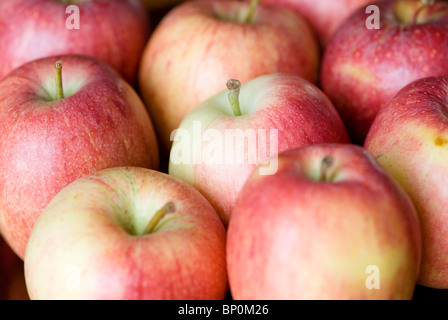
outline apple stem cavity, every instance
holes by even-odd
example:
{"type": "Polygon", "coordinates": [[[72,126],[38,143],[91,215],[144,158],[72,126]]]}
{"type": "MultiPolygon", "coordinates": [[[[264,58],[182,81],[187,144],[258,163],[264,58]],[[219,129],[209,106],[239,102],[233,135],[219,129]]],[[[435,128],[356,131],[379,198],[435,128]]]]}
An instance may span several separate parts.
{"type": "Polygon", "coordinates": [[[422,5],[416,10],[412,18],[411,24],[414,25],[418,23],[418,19],[420,14],[427,8],[434,5],[435,1],[436,0],[421,0],[422,5]]]}
{"type": "Polygon", "coordinates": [[[231,79],[227,81],[227,85],[228,91],[229,89],[228,96],[229,102],[233,110],[234,115],[236,116],[240,116],[242,115],[239,102],[239,96],[241,85],[240,80],[231,79]]]}
{"type": "Polygon", "coordinates": [[[256,10],[257,7],[260,2],[260,0],[251,0],[248,13],[246,17],[245,22],[247,24],[252,24],[253,22],[254,17],[256,10]]]}
{"type": "Polygon", "coordinates": [[[153,233],[156,227],[165,215],[176,212],[176,208],[173,202],[167,202],[169,203],[165,204],[162,208],[157,211],[149,222],[145,230],[144,234],[149,234],[153,233]]]}
{"type": "Polygon", "coordinates": [[[59,100],[64,98],[63,86],[62,75],[62,63],[61,61],[57,61],[55,64],[55,73],[56,93],[56,99],[59,100]]]}
{"type": "Polygon", "coordinates": [[[331,156],[327,156],[322,159],[320,171],[320,177],[319,181],[322,181],[326,182],[331,181],[331,177],[329,177],[328,172],[328,171],[331,167],[333,164],[333,159],[331,156]]]}

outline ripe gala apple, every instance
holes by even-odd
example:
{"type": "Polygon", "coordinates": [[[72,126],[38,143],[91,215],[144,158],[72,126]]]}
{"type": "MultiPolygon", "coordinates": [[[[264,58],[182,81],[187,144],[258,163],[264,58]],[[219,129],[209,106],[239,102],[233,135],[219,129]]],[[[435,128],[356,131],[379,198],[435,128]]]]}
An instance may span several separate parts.
{"type": "Polygon", "coordinates": [[[44,58],[27,63],[12,72],[0,82],[0,230],[11,247],[23,259],[27,239],[36,219],[52,197],[67,184],[84,174],[108,167],[124,165],[132,165],[151,168],[159,168],[159,156],[158,147],[152,123],[143,103],[132,87],[111,68],[104,63],[91,57],[70,55],[44,58]],[[56,62],[62,62],[63,70],[55,67],[56,62]]]}
{"type": "Polygon", "coordinates": [[[142,96],[154,121],[156,131],[162,148],[168,153],[171,145],[170,136],[173,130],[177,129],[184,116],[193,108],[213,95],[225,89],[225,83],[230,79],[236,79],[245,82],[261,75],[281,72],[299,75],[311,82],[317,82],[320,59],[317,41],[311,28],[305,20],[287,9],[266,7],[261,2],[254,11],[250,11],[249,3],[238,1],[195,0],[184,2],[168,12],[154,31],[143,54],[139,76],[139,85],[142,96]]]}
{"type": "Polygon", "coordinates": [[[140,0],[83,0],[73,1],[51,0],[1,0],[0,5],[0,80],[9,72],[27,62],[49,56],[68,54],[79,54],[88,55],[108,63],[128,81],[133,84],[137,79],[138,67],[141,55],[150,33],[150,23],[145,9],[140,0]]]}
{"type": "Polygon", "coordinates": [[[448,2],[436,1],[433,6],[425,5],[419,0],[388,0],[375,3],[379,10],[379,29],[368,29],[365,22],[369,15],[365,13],[365,8],[361,8],[345,20],[330,39],[323,56],[321,75],[321,87],[337,108],[353,141],[362,145],[371,124],[381,107],[385,103],[405,85],[420,78],[448,74],[448,59],[446,53],[448,49],[448,2]]]}
{"type": "Polygon", "coordinates": [[[350,143],[348,135],[340,117],[328,98],[314,85],[298,76],[287,74],[271,74],[258,77],[240,85],[237,98],[238,105],[235,111],[232,98],[233,89],[223,91],[211,97],[190,111],[173,134],[173,144],[170,155],[168,173],[191,184],[206,196],[227,226],[235,200],[247,178],[258,165],[265,163],[265,174],[273,174],[277,170],[275,161],[266,161],[275,157],[279,152],[312,144],[323,143],[350,143]]]}
{"type": "Polygon", "coordinates": [[[319,300],[412,299],[420,268],[421,254],[421,238],[419,222],[416,210],[410,198],[397,182],[360,146],[349,144],[321,144],[283,152],[278,157],[279,171],[273,175],[260,175],[259,170],[255,170],[244,186],[235,205],[228,227],[227,256],[229,284],[233,299],[256,300],[292,299],[319,300]]]}
{"type": "Polygon", "coordinates": [[[150,299],[161,300],[224,299],[228,289],[225,256],[226,231],[214,209],[199,192],[189,185],[162,172],[142,168],[121,167],[107,169],[80,178],[70,184],[54,197],[37,221],[29,240],[24,261],[26,282],[30,298],[34,300],[64,299],[101,300],[146,300],[150,299]]]}
{"type": "Polygon", "coordinates": [[[448,100],[447,96],[448,88],[448,76],[422,78],[413,82],[402,89],[380,110],[369,131],[364,146],[378,161],[404,188],[409,194],[414,202],[419,213],[422,227],[423,243],[422,269],[419,281],[421,285],[438,289],[448,289],[448,192],[447,188],[448,174],[448,100]]]}

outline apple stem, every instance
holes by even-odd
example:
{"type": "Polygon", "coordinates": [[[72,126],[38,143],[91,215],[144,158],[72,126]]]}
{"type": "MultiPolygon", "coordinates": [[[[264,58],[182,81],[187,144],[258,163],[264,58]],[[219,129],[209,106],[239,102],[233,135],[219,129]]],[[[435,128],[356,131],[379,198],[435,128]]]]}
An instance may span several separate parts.
{"type": "Polygon", "coordinates": [[[424,9],[430,6],[434,5],[435,1],[436,0],[421,0],[422,5],[417,9],[412,18],[411,24],[413,24],[413,25],[417,23],[418,16],[424,11],[424,9]]]}
{"type": "Polygon", "coordinates": [[[63,99],[64,97],[63,89],[62,72],[62,63],[61,61],[57,61],[55,64],[55,72],[56,92],[56,96],[57,100],[63,99]]]}
{"type": "Polygon", "coordinates": [[[333,159],[331,156],[327,156],[322,159],[322,161],[320,171],[320,177],[319,181],[330,181],[329,177],[328,176],[328,170],[333,164],[333,159]]]}
{"type": "Polygon", "coordinates": [[[168,214],[173,213],[174,213],[176,209],[174,204],[173,202],[169,202],[162,207],[162,208],[157,211],[149,222],[145,230],[144,234],[149,234],[153,233],[154,230],[163,217],[168,214]]]}
{"type": "Polygon", "coordinates": [[[234,115],[236,116],[240,116],[242,115],[239,102],[239,96],[241,85],[240,80],[231,79],[227,81],[227,85],[228,91],[229,89],[228,96],[229,102],[233,110],[234,115]]]}
{"type": "Polygon", "coordinates": [[[260,1],[261,0],[251,0],[249,10],[245,20],[245,23],[250,24],[254,21],[253,20],[255,13],[257,7],[260,1]]]}

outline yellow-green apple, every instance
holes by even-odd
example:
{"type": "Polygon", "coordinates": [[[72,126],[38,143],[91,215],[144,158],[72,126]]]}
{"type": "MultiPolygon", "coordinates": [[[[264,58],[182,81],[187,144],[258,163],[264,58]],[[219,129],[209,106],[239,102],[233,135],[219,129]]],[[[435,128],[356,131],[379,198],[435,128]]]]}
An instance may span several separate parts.
{"type": "Polygon", "coordinates": [[[111,166],[132,165],[153,168],[159,168],[159,155],[157,141],[151,120],[141,99],[130,85],[111,68],[101,61],[87,56],[68,55],[43,58],[27,63],[16,69],[0,82],[0,231],[14,251],[23,259],[27,239],[36,219],[52,197],[67,184],[84,174],[111,166]]]}
{"type": "Polygon", "coordinates": [[[0,80],[9,72],[27,62],[48,56],[67,54],[82,54],[92,56],[109,64],[117,70],[125,79],[133,84],[137,79],[138,67],[142,52],[149,36],[150,28],[148,15],[140,0],[73,0],[69,1],[57,0],[1,0],[0,5],[0,49],[1,53],[0,66],[0,80]]]}
{"type": "Polygon", "coordinates": [[[397,93],[379,112],[370,129],[365,142],[365,148],[378,159],[379,163],[401,184],[410,195],[416,206],[421,220],[423,239],[423,246],[422,269],[420,275],[419,284],[429,287],[448,289],[448,191],[445,184],[448,179],[448,112],[447,108],[448,76],[422,78],[409,84],[397,93]]]}
{"type": "Polygon", "coordinates": [[[261,175],[258,168],[249,177],[240,194],[230,220],[227,236],[227,256],[229,285],[232,296],[235,300],[246,299],[272,300],[277,299],[317,300],[412,299],[420,268],[422,246],[419,221],[416,210],[410,198],[400,185],[360,146],[352,144],[321,144],[287,151],[278,156],[278,172],[274,175],[261,175]]]}
{"type": "Polygon", "coordinates": [[[276,6],[283,6],[294,10],[305,17],[314,30],[323,48],[324,48],[329,39],[341,23],[352,13],[360,7],[370,4],[374,0],[335,0],[331,1],[327,0],[262,0],[264,4],[270,4],[276,6]]]}
{"type": "Polygon", "coordinates": [[[351,15],[338,29],[331,38],[326,48],[323,58],[321,76],[321,87],[338,109],[352,139],[356,143],[362,145],[368,130],[379,109],[385,103],[404,86],[413,81],[424,77],[448,74],[448,60],[446,54],[448,47],[448,3],[439,1],[432,5],[425,5],[419,0],[388,0],[375,3],[379,10],[379,29],[369,29],[366,25],[367,16],[363,8],[351,15]]]}
{"type": "Polygon", "coordinates": [[[26,285],[31,299],[36,300],[60,299],[131,300],[163,300],[224,299],[228,290],[225,257],[226,231],[218,216],[208,201],[190,185],[159,171],[134,167],[118,167],[103,170],[77,179],[55,196],[38,219],[30,237],[24,260],[26,285]]]}
{"type": "Polygon", "coordinates": [[[349,138],[341,119],[328,98],[314,85],[298,76],[286,74],[271,74],[258,77],[242,84],[234,79],[228,83],[236,82],[237,86],[221,92],[206,100],[188,113],[172,136],[173,143],[169,161],[169,174],[188,182],[204,194],[214,207],[226,227],[236,198],[246,179],[258,164],[264,163],[265,174],[273,174],[276,170],[276,161],[266,161],[282,151],[307,145],[326,142],[341,143],[349,143],[349,138]]]}
{"type": "Polygon", "coordinates": [[[177,129],[184,116],[195,106],[224,89],[227,80],[233,78],[244,82],[264,74],[284,72],[301,76],[311,82],[317,81],[320,60],[317,41],[308,23],[286,8],[269,8],[261,4],[256,7],[240,1],[199,0],[182,3],[168,12],[156,28],[143,53],[139,76],[140,91],[152,117],[164,152],[168,153],[171,145],[170,136],[172,131],[177,129]]]}

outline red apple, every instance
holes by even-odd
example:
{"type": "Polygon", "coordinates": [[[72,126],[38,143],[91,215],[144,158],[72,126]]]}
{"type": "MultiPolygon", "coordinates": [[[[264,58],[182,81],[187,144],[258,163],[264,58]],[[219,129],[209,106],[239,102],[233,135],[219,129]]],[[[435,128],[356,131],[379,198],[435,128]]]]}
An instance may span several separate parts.
{"type": "Polygon", "coordinates": [[[268,4],[286,7],[294,10],[305,17],[315,31],[323,48],[325,46],[331,36],[342,22],[352,13],[361,7],[373,2],[373,0],[302,0],[263,0],[263,4],[268,4]]]}
{"type": "Polygon", "coordinates": [[[416,206],[419,213],[422,226],[423,244],[422,270],[420,275],[419,284],[429,287],[448,289],[448,191],[445,184],[448,179],[448,112],[447,108],[448,76],[419,79],[408,85],[397,94],[381,109],[372,125],[365,142],[365,148],[375,156],[379,162],[405,189],[410,195],[416,206]]]}
{"type": "Polygon", "coordinates": [[[367,29],[366,24],[367,15],[364,8],[360,9],[345,21],[338,29],[329,42],[323,57],[321,77],[321,87],[335,105],[341,115],[353,141],[362,144],[372,122],[382,105],[403,87],[414,80],[425,77],[448,74],[448,61],[446,54],[448,47],[448,3],[439,1],[432,6],[422,8],[423,4],[420,0],[403,1],[399,0],[389,0],[376,3],[379,9],[380,29],[367,29]]]}
{"type": "Polygon", "coordinates": [[[110,168],[78,179],[62,190],[49,204],[36,223],[28,244],[24,261],[26,282],[30,298],[34,300],[62,299],[103,300],[111,299],[118,300],[150,299],[163,300],[224,299],[228,288],[227,283],[225,254],[226,232],[218,216],[208,201],[196,190],[187,184],[164,173],[147,169],[146,168],[110,168]]]}
{"type": "MultiPolygon", "coordinates": [[[[256,166],[275,156],[279,152],[298,147],[324,142],[343,143],[349,142],[348,135],[340,118],[331,102],[317,87],[300,77],[286,74],[271,74],[256,78],[237,88],[240,92],[240,98],[236,97],[239,104],[237,113],[232,107],[232,101],[228,101],[228,91],[223,91],[213,96],[189,112],[173,135],[173,144],[170,155],[169,166],[169,174],[188,182],[204,194],[212,204],[226,226],[230,217],[235,200],[246,179],[256,166]]],[[[265,174],[273,174],[276,170],[276,161],[268,161],[265,168],[265,174]]]]}
{"type": "Polygon", "coordinates": [[[342,300],[387,299],[412,299],[420,268],[421,252],[421,239],[419,222],[416,210],[407,194],[378,164],[361,146],[346,144],[321,144],[288,151],[278,155],[278,172],[274,175],[262,175],[256,169],[244,186],[234,208],[228,228],[227,255],[229,286],[234,300],[247,299],[271,300],[278,299],[342,300]]]}
{"type": "Polygon", "coordinates": [[[140,0],[83,0],[73,1],[49,0],[1,0],[0,7],[0,80],[8,73],[19,66],[27,62],[48,56],[67,54],[82,54],[91,56],[106,62],[116,69],[128,82],[136,81],[139,63],[143,49],[149,36],[149,20],[146,12],[140,0]]]}
{"type": "Polygon", "coordinates": [[[233,78],[245,82],[261,75],[278,72],[284,72],[301,76],[311,82],[317,82],[319,62],[318,44],[309,26],[304,19],[284,8],[272,8],[259,4],[249,22],[246,22],[250,4],[239,1],[199,0],[182,3],[170,11],[156,28],[143,54],[139,79],[140,89],[156,128],[162,148],[168,153],[171,145],[170,136],[173,130],[177,129],[184,116],[195,106],[224,89],[227,80],[233,78]]]}
{"type": "Polygon", "coordinates": [[[52,197],[70,182],[84,174],[111,166],[128,165],[157,168],[159,164],[157,142],[150,118],[141,100],[131,86],[106,64],[96,59],[85,56],[57,56],[40,59],[23,65],[11,73],[0,83],[0,231],[16,253],[23,259],[27,239],[36,219],[52,197]],[[56,87],[55,78],[55,62],[61,60],[63,65],[62,77],[63,85],[56,87]],[[62,98],[58,98],[58,88],[62,89],[62,98]]]}

